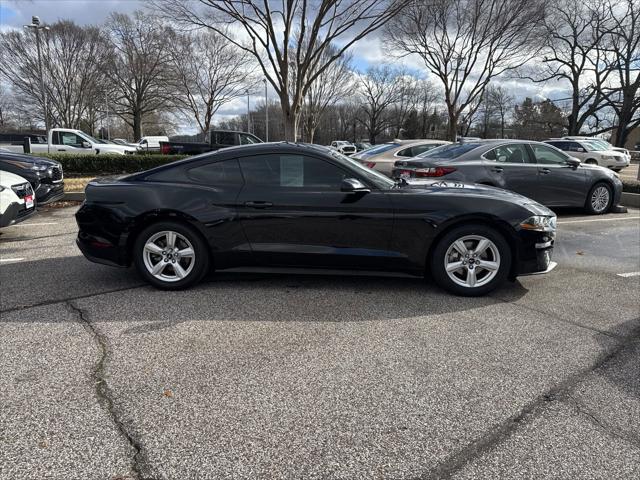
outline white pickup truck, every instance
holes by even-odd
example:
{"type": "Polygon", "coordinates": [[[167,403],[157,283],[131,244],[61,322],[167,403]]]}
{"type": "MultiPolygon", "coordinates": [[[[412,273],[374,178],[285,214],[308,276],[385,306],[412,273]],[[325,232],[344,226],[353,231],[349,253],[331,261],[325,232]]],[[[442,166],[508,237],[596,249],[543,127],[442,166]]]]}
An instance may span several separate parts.
{"type": "MultiPolygon", "coordinates": [[[[136,147],[125,146],[96,139],[80,130],[59,128],[53,128],[48,133],[47,143],[31,143],[31,153],[55,153],[78,154],[94,153],[97,154],[133,154],[138,151],[136,147]]],[[[24,146],[13,144],[11,145],[1,145],[2,148],[13,152],[20,153],[24,153],[24,146]]]]}

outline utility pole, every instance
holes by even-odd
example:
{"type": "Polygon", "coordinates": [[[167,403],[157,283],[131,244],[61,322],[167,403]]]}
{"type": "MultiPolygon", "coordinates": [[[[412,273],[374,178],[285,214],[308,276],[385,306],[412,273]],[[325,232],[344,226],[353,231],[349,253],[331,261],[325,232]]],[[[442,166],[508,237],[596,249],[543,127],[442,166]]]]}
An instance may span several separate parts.
{"type": "Polygon", "coordinates": [[[106,111],[107,131],[107,140],[110,140],[110,118],[109,114],[108,99],[106,91],[105,93],[105,105],[106,111]]]}
{"type": "Polygon", "coordinates": [[[251,133],[250,130],[250,94],[248,89],[246,90],[247,98],[247,133],[251,133]]]}
{"type": "Polygon", "coordinates": [[[263,78],[263,82],[265,86],[265,141],[269,143],[269,108],[268,99],[267,84],[267,80],[263,78]]]}
{"type": "Polygon", "coordinates": [[[24,25],[24,28],[35,29],[38,61],[38,66],[42,96],[44,112],[45,129],[48,135],[50,126],[49,123],[49,117],[47,103],[47,97],[45,88],[42,67],[42,62],[40,40],[40,30],[44,30],[48,31],[49,27],[42,25],[39,16],[32,16],[32,23],[29,25],[24,25]]]}

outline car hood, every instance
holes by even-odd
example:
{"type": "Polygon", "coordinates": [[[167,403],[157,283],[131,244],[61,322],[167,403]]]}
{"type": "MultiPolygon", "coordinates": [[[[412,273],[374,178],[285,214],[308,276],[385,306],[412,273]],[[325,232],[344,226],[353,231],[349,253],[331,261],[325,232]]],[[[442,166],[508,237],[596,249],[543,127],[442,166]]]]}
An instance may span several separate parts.
{"type": "Polygon", "coordinates": [[[536,215],[555,215],[552,211],[534,200],[514,192],[495,187],[485,185],[452,181],[435,181],[432,179],[409,179],[399,189],[408,190],[415,194],[427,194],[431,195],[435,194],[452,195],[461,196],[459,195],[473,196],[496,199],[515,204],[526,208],[536,215]]]}
{"type": "Polygon", "coordinates": [[[27,169],[34,165],[60,166],[59,162],[41,157],[34,156],[25,154],[0,152],[0,160],[8,161],[27,169]]]}
{"type": "Polygon", "coordinates": [[[22,177],[6,171],[0,170],[0,186],[3,186],[5,188],[9,188],[13,185],[22,184],[27,183],[27,180],[22,177]]]}
{"type": "Polygon", "coordinates": [[[128,152],[137,152],[137,147],[131,147],[112,144],[97,144],[93,146],[101,151],[108,152],[117,152],[121,153],[128,152]]]}

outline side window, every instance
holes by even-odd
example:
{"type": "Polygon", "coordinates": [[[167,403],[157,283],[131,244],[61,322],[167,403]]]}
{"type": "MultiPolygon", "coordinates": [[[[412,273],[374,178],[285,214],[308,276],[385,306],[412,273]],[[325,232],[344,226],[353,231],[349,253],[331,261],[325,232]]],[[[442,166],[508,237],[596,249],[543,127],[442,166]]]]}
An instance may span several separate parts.
{"type": "Polygon", "coordinates": [[[213,186],[224,185],[241,185],[243,181],[237,159],[228,160],[200,165],[187,170],[187,176],[193,181],[201,184],[213,186]]]}
{"type": "Polygon", "coordinates": [[[59,137],[60,141],[59,144],[64,145],[71,146],[75,146],[79,147],[82,146],[83,139],[79,136],[72,132],[59,132],[59,137]]]}
{"type": "Polygon", "coordinates": [[[416,154],[413,153],[413,151],[412,147],[408,147],[399,151],[396,155],[402,157],[412,157],[416,155],[416,154]]]}
{"type": "Polygon", "coordinates": [[[218,132],[216,135],[216,143],[220,145],[235,145],[235,134],[232,132],[218,132]]]}
{"type": "Polygon", "coordinates": [[[497,147],[484,154],[485,159],[506,163],[528,163],[528,154],[525,145],[521,144],[510,144],[497,147]]]}
{"type": "Polygon", "coordinates": [[[567,148],[562,148],[562,150],[575,152],[579,152],[584,151],[584,148],[579,143],[575,142],[567,142],[567,148]]]}
{"type": "Polygon", "coordinates": [[[532,144],[531,147],[534,153],[534,156],[538,164],[561,165],[565,165],[567,157],[560,152],[550,147],[536,144],[532,144]]]}
{"type": "Polygon", "coordinates": [[[52,135],[52,144],[57,145],[61,144],[60,142],[59,133],[58,131],[54,131],[52,135]]]}
{"type": "Polygon", "coordinates": [[[313,188],[331,190],[339,190],[343,179],[347,176],[345,171],[327,161],[312,157],[297,155],[264,155],[241,158],[240,165],[247,185],[256,185],[268,187],[295,188],[313,188]]]}

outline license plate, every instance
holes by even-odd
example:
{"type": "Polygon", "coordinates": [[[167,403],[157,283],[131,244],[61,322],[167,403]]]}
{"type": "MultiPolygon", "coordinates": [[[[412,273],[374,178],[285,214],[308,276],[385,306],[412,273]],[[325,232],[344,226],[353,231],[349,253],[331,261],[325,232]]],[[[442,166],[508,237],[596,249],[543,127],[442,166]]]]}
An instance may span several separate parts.
{"type": "Polygon", "coordinates": [[[25,208],[28,209],[32,208],[34,206],[34,202],[33,195],[28,195],[24,197],[25,203],[25,208]]]}

